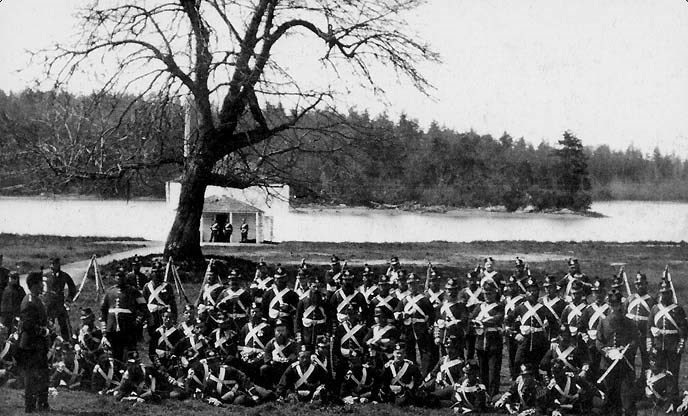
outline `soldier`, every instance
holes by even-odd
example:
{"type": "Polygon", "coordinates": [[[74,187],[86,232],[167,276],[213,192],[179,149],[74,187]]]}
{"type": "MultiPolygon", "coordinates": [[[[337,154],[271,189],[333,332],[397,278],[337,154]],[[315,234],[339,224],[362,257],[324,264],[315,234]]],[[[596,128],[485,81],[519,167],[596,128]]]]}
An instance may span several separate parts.
{"type": "Polygon", "coordinates": [[[314,348],[317,342],[318,337],[327,334],[329,328],[327,324],[327,306],[322,289],[322,283],[319,277],[315,277],[307,293],[306,297],[299,300],[296,311],[296,317],[294,321],[294,331],[298,343],[314,348]]]}
{"type": "Polygon", "coordinates": [[[296,344],[292,339],[288,337],[288,330],[285,322],[278,319],[275,324],[275,336],[267,345],[265,349],[264,359],[264,363],[260,370],[260,379],[267,383],[262,387],[270,388],[274,387],[274,381],[279,379],[280,375],[282,375],[289,365],[297,359],[297,355],[298,349],[296,344]]]}
{"type": "Polygon", "coordinates": [[[31,272],[27,277],[26,281],[29,291],[21,303],[20,312],[21,322],[19,330],[19,347],[17,360],[19,368],[23,371],[25,391],[25,412],[30,413],[36,410],[45,411],[50,410],[48,403],[48,362],[47,357],[49,345],[49,335],[47,314],[44,306],[39,297],[43,289],[43,280],[41,272],[31,272]]]}
{"type": "Polygon", "coordinates": [[[350,304],[357,307],[361,310],[363,315],[367,315],[367,302],[364,295],[355,289],[354,284],[354,275],[347,270],[342,273],[342,287],[340,288],[331,295],[329,299],[330,311],[332,315],[330,320],[333,328],[339,323],[343,322],[347,317],[346,310],[350,304]]]}
{"type": "Polygon", "coordinates": [[[537,302],[539,291],[539,287],[537,283],[534,279],[530,278],[526,283],[526,300],[516,307],[512,313],[506,318],[507,325],[514,331],[518,330],[516,337],[518,344],[515,360],[516,365],[520,366],[521,364],[528,363],[535,369],[550,346],[550,341],[546,333],[547,327],[551,325],[557,325],[558,320],[555,315],[541,303],[537,302]]]}
{"type": "Polygon", "coordinates": [[[126,359],[128,351],[135,351],[138,329],[147,317],[148,311],[144,298],[138,290],[128,285],[126,273],[121,268],[116,272],[117,285],[108,289],[101,304],[101,328],[105,336],[103,342],[107,342],[111,347],[114,358],[122,361],[126,359]]]}
{"type": "Polygon", "coordinates": [[[547,337],[551,340],[557,336],[556,332],[560,326],[561,322],[561,318],[563,311],[567,304],[562,298],[558,296],[559,287],[558,287],[557,282],[554,276],[546,276],[543,286],[545,290],[545,295],[540,298],[540,302],[557,318],[556,325],[547,327],[547,337]]]}
{"type": "Polygon", "coordinates": [[[501,409],[505,409],[512,414],[518,413],[524,415],[531,414],[544,413],[546,402],[546,390],[540,381],[535,377],[534,368],[531,363],[525,363],[520,365],[520,374],[510,387],[495,404],[495,408],[501,409]]]}
{"type": "Polygon", "coordinates": [[[494,259],[491,257],[487,257],[484,261],[484,267],[480,276],[480,286],[483,287],[487,282],[491,282],[497,286],[500,290],[504,285],[504,280],[500,273],[493,268],[494,264],[494,259]]]}
{"type": "Polygon", "coordinates": [[[246,218],[242,218],[242,224],[240,225],[241,243],[247,243],[248,241],[249,226],[246,222],[246,218]]]}
{"type": "Polygon", "coordinates": [[[10,272],[7,268],[3,267],[3,261],[4,259],[2,254],[0,254],[0,309],[2,305],[2,295],[9,282],[9,276],[10,272]]]}
{"type": "Polygon", "coordinates": [[[55,388],[64,385],[68,390],[79,389],[88,389],[88,383],[89,379],[83,379],[87,375],[85,361],[81,358],[77,357],[73,347],[69,342],[64,342],[60,345],[59,352],[60,358],[53,366],[54,370],[50,378],[49,386],[55,388]]]}
{"type": "MultiPolygon", "coordinates": [[[[648,331],[648,321],[651,310],[656,301],[647,293],[647,278],[645,274],[638,272],[635,278],[635,283],[636,293],[632,294],[627,300],[624,308],[626,312],[626,316],[634,322],[640,334],[646,335],[648,331]]],[[[644,342],[641,342],[637,344],[640,352],[642,366],[641,369],[641,379],[649,367],[648,351],[644,342]]]]}
{"type": "Polygon", "coordinates": [[[502,304],[498,302],[498,288],[495,284],[487,283],[483,288],[485,299],[473,312],[470,317],[470,323],[476,335],[476,352],[479,360],[480,376],[481,381],[487,385],[487,390],[490,397],[499,393],[500,373],[502,360],[503,340],[502,335],[500,331],[504,322],[504,310],[502,304]]]}
{"type": "Polygon", "coordinates": [[[362,350],[358,349],[353,349],[349,356],[348,365],[348,369],[345,374],[342,381],[339,395],[345,404],[366,403],[375,399],[373,395],[373,390],[376,384],[375,375],[375,371],[369,367],[369,365],[363,363],[363,358],[364,354],[362,350]]]}
{"type": "Polygon", "coordinates": [[[515,267],[513,276],[514,276],[517,285],[521,292],[521,293],[525,293],[526,289],[525,284],[529,277],[529,271],[527,268],[524,260],[517,256],[515,259],[515,267]]]}
{"type": "MultiPolygon", "coordinates": [[[[478,305],[484,300],[482,289],[479,285],[479,273],[476,271],[472,271],[467,274],[468,284],[459,294],[459,298],[466,306],[468,316],[470,316],[478,305]]],[[[475,352],[475,332],[469,328],[465,338],[466,352],[465,359],[469,360],[473,359],[475,352]]]]}
{"type": "Polygon", "coordinates": [[[330,267],[325,273],[325,277],[326,289],[330,296],[339,288],[341,275],[343,271],[339,258],[333,254],[331,258],[330,267]]]}
{"type": "Polygon", "coordinates": [[[70,275],[61,270],[60,258],[56,257],[50,260],[50,270],[44,277],[45,290],[44,297],[45,308],[48,314],[48,319],[52,324],[56,319],[58,324],[59,322],[61,335],[63,339],[71,339],[71,328],[67,309],[76,295],[77,289],[70,275]],[[66,298],[64,291],[66,285],[68,292],[66,298]]]}
{"type": "Polygon", "coordinates": [[[162,318],[165,311],[169,310],[172,312],[175,322],[177,317],[177,305],[172,285],[163,281],[164,277],[164,268],[160,262],[156,262],[153,266],[150,276],[150,280],[144,287],[143,292],[143,296],[146,301],[149,313],[148,320],[148,334],[152,337],[154,333],[162,324],[162,318]]]}
{"type": "Polygon", "coordinates": [[[406,359],[406,351],[409,349],[401,342],[395,346],[392,359],[385,364],[381,377],[379,396],[383,402],[393,403],[398,406],[411,405],[417,403],[418,397],[418,390],[421,384],[422,380],[420,369],[410,360],[406,359]]]}
{"type": "Polygon", "coordinates": [[[568,261],[569,272],[560,280],[558,286],[563,290],[562,297],[568,304],[572,299],[570,292],[575,282],[579,282],[583,287],[586,294],[590,292],[591,286],[588,276],[587,276],[581,272],[580,265],[577,259],[571,257],[568,261]]]}
{"type": "Polygon", "coordinates": [[[233,231],[233,226],[231,222],[227,221],[224,226],[223,232],[224,236],[224,241],[227,242],[231,242],[231,238],[233,231]]]}
{"type": "Polygon", "coordinates": [[[20,359],[18,340],[18,335],[16,331],[12,333],[8,332],[6,327],[0,325],[0,387],[2,387],[6,382],[9,387],[20,387],[21,382],[17,382],[19,371],[17,359],[20,359]]]}
{"type": "Polygon", "coordinates": [[[349,304],[346,310],[347,318],[339,324],[333,333],[332,343],[335,374],[339,374],[340,378],[344,375],[345,371],[348,366],[347,361],[352,350],[356,349],[363,350],[365,344],[364,339],[368,331],[364,322],[361,322],[360,310],[356,304],[349,304]]]}
{"type": "Polygon", "coordinates": [[[307,272],[305,268],[304,269],[305,264],[298,269],[294,286],[294,290],[299,297],[299,301],[307,297],[310,286],[310,276],[307,272]]]}
{"type": "Polygon", "coordinates": [[[539,365],[540,371],[548,377],[551,375],[551,367],[555,361],[559,361],[565,367],[565,371],[575,373],[581,377],[586,378],[590,367],[589,362],[589,354],[587,348],[580,345],[578,337],[574,337],[568,328],[564,324],[559,331],[559,336],[541,360],[539,365]]]}
{"type": "Polygon", "coordinates": [[[82,308],[80,313],[81,327],[80,327],[77,339],[80,350],[80,353],[90,365],[91,368],[98,362],[103,351],[103,341],[102,343],[103,334],[100,328],[95,323],[95,316],[91,309],[92,308],[82,308]]]}
{"type": "Polygon", "coordinates": [[[221,228],[218,220],[217,215],[214,221],[211,225],[210,228],[211,234],[209,242],[218,242],[220,239],[221,228]]]}
{"type": "Polygon", "coordinates": [[[281,399],[292,403],[303,402],[322,403],[327,401],[327,391],[325,386],[328,383],[327,374],[320,366],[314,363],[311,357],[312,353],[303,345],[298,355],[298,361],[288,366],[281,376],[277,389],[277,394],[281,399]]]}
{"type": "Polygon", "coordinates": [[[250,320],[240,329],[238,340],[240,355],[244,372],[249,375],[252,379],[256,379],[259,374],[260,367],[264,360],[264,355],[266,346],[270,340],[274,338],[274,330],[262,316],[262,310],[258,304],[252,303],[250,311],[250,320]]]}
{"type": "Polygon", "coordinates": [[[366,303],[369,305],[374,297],[378,294],[379,290],[378,286],[375,282],[375,276],[371,268],[365,263],[362,275],[362,284],[359,288],[359,290],[363,295],[366,300],[366,303]]]}
{"type": "Polygon", "coordinates": [[[159,371],[170,372],[175,363],[173,358],[182,355],[181,342],[184,337],[183,333],[175,326],[175,318],[171,310],[164,311],[162,323],[154,332],[149,343],[149,356],[153,364],[159,371]]]}
{"type": "Polygon", "coordinates": [[[1,297],[0,301],[0,324],[4,325],[11,333],[14,329],[14,324],[15,318],[19,316],[21,303],[26,294],[24,290],[19,283],[19,273],[15,271],[9,273],[8,283],[3,292],[0,292],[1,297]]]}
{"type": "Polygon", "coordinates": [[[597,384],[603,384],[607,395],[607,408],[608,414],[633,414],[634,408],[633,386],[635,379],[634,359],[636,346],[640,336],[632,320],[625,316],[622,301],[622,294],[616,290],[612,290],[608,297],[610,310],[608,315],[599,320],[597,327],[596,344],[598,350],[602,352],[603,356],[600,366],[601,375],[597,380],[597,384]]]}
{"type": "Polygon", "coordinates": [[[445,290],[447,295],[436,313],[438,317],[434,326],[434,333],[435,343],[438,347],[439,357],[446,354],[444,346],[447,338],[453,335],[460,347],[460,355],[463,360],[464,354],[464,339],[465,333],[464,329],[467,321],[467,312],[465,304],[459,301],[458,295],[459,291],[458,282],[454,279],[450,278],[445,285],[445,290]]]}
{"type": "Polygon", "coordinates": [[[434,365],[433,359],[435,352],[431,333],[435,318],[435,311],[429,300],[422,292],[422,283],[416,275],[411,273],[408,278],[408,282],[411,293],[399,303],[395,312],[395,318],[403,323],[403,331],[405,335],[407,355],[415,358],[423,374],[427,374],[434,365]]]}
{"type": "Polygon", "coordinates": [[[649,355],[649,368],[647,369],[643,378],[644,384],[643,399],[636,404],[639,409],[645,409],[649,408],[656,409],[666,414],[672,413],[679,404],[676,377],[674,374],[667,370],[664,361],[654,352],[649,355]]]}
{"type": "Polygon", "coordinates": [[[560,360],[556,359],[552,362],[551,369],[552,377],[547,386],[547,407],[553,416],[560,416],[564,413],[570,413],[583,414],[590,413],[593,408],[593,394],[588,390],[589,385],[584,379],[576,375],[567,372],[567,366],[560,360]]]}
{"type": "Polygon", "coordinates": [[[250,391],[253,385],[247,376],[239,370],[227,364],[220,364],[215,371],[211,370],[207,376],[203,391],[203,395],[207,402],[215,406],[220,406],[223,404],[246,405],[254,404],[250,391]]]}
{"type": "Polygon", "coordinates": [[[179,330],[185,335],[183,336],[189,337],[193,335],[195,331],[196,325],[196,321],[195,310],[194,306],[190,304],[185,304],[183,311],[183,318],[182,322],[178,326],[179,330]]]}
{"type": "Polygon", "coordinates": [[[198,312],[199,316],[203,314],[207,311],[209,312],[213,312],[220,295],[224,288],[219,276],[218,275],[217,266],[211,261],[211,263],[207,269],[204,278],[204,283],[201,288],[201,294],[197,300],[198,312]]]}
{"type": "Polygon", "coordinates": [[[398,256],[392,256],[390,260],[390,264],[385,274],[389,280],[392,285],[397,284],[399,272],[401,271],[401,265],[398,256]]]}
{"type": "Polygon", "coordinates": [[[474,413],[479,414],[486,410],[488,400],[486,386],[482,384],[478,378],[478,367],[475,363],[468,362],[463,366],[464,379],[459,383],[454,385],[454,402],[452,406],[457,413],[466,414],[474,413]]]}
{"type": "MultiPolygon", "coordinates": [[[[675,375],[676,383],[678,381],[681,359],[684,348],[686,337],[688,333],[688,323],[684,309],[673,301],[674,295],[670,284],[664,279],[660,285],[658,304],[653,305],[649,317],[648,332],[645,334],[647,338],[647,350],[656,349],[658,358],[665,362],[668,370],[675,375]]],[[[675,387],[678,392],[678,384],[675,387]]]]}
{"type": "Polygon", "coordinates": [[[140,361],[136,351],[131,351],[128,355],[128,359],[126,365],[120,384],[115,392],[114,396],[116,400],[134,401],[139,402],[160,400],[160,395],[157,388],[159,378],[154,370],[150,367],[144,366],[140,361]]]}
{"type": "MultiPolygon", "coordinates": [[[[288,276],[285,270],[279,265],[274,275],[275,283],[270,290],[266,291],[263,295],[263,315],[273,325],[278,318],[288,323],[292,323],[293,319],[299,299],[299,296],[291,288],[287,287],[288,276]]],[[[289,331],[293,328],[290,324],[289,331]]]]}
{"type": "Polygon", "coordinates": [[[389,311],[390,315],[393,314],[399,302],[399,299],[390,293],[391,285],[388,276],[382,275],[378,280],[379,293],[371,300],[371,309],[375,310],[374,309],[378,307],[383,307],[389,311]]]}
{"type": "MultiPolygon", "coordinates": [[[[504,312],[504,317],[508,316],[525,300],[525,296],[521,292],[520,286],[523,286],[523,292],[525,292],[525,281],[522,285],[513,274],[506,282],[505,289],[505,296],[503,300],[504,312]]],[[[505,325],[505,331],[509,365],[511,380],[514,381],[518,376],[519,370],[515,363],[515,360],[518,343],[515,338],[518,332],[505,325]]]]}
{"type": "Polygon", "coordinates": [[[562,312],[562,324],[565,325],[576,339],[580,339],[579,328],[582,326],[581,321],[583,314],[583,312],[588,305],[584,295],[584,291],[583,286],[579,283],[574,283],[571,288],[570,295],[572,298],[572,302],[568,303],[562,312]]]}
{"type": "Polygon", "coordinates": [[[238,329],[234,327],[233,322],[228,318],[224,312],[218,311],[216,317],[216,321],[218,325],[209,335],[208,338],[209,345],[221,359],[226,362],[231,358],[236,357],[237,351],[238,351],[237,340],[238,329]]]}
{"type": "Polygon", "coordinates": [[[368,331],[364,339],[366,348],[381,366],[391,358],[393,349],[400,338],[400,332],[393,324],[389,322],[392,315],[388,311],[388,309],[382,306],[375,307],[374,315],[375,323],[368,331]]]}
{"type": "Polygon", "coordinates": [[[261,258],[256,268],[255,274],[249,290],[252,297],[253,301],[262,306],[262,297],[265,291],[269,290],[274,283],[274,279],[270,275],[265,261],[261,258]]]}
{"type": "Polygon", "coordinates": [[[142,291],[149,280],[145,274],[141,272],[141,262],[139,257],[136,254],[133,259],[131,264],[132,274],[131,276],[132,278],[129,284],[139,290],[142,291]]]}
{"type": "Polygon", "coordinates": [[[217,308],[224,311],[226,315],[233,321],[234,327],[238,329],[244,326],[248,319],[249,308],[252,302],[249,293],[240,287],[240,276],[237,270],[233,269],[228,276],[229,286],[221,292],[216,305],[217,308]]]}
{"type": "Polygon", "coordinates": [[[587,346],[591,364],[590,373],[590,377],[593,379],[598,377],[599,365],[600,365],[601,353],[597,347],[596,340],[598,333],[597,329],[598,323],[610,312],[610,305],[605,303],[606,293],[604,282],[597,277],[591,289],[594,297],[595,301],[587,306],[584,310],[579,323],[579,331],[581,338],[587,346]]]}
{"type": "Polygon", "coordinates": [[[125,365],[120,361],[113,358],[110,351],[107,347],[104,353],[92,370],[91,381],[91,389],[99,394],[106,394],[110,391],[116,389],[119,385],[121,381],[121,376],[124,371],[125,365]]]}
{"type": "Polygon", "coordinates": [[[440,403],[445,403],[449,402],[454,394],[454,385],[460,382],[463,374],[464,360],[462,359],[463,349],[459,339],[455,336],[448,336],[445,341],[445,348],[447,352],[437,363],[433,369],[429,372],[424,380],[423,387],[430,392],[431,399],[440,403]]]}
{"type": "Polygon", "coordinates": [[[431,269],[428,281],[428,287],[425,293],[426,297],[430,300],[434,308],[438,308],[443,302],[445,297],[445,293],[442,289],[440,285],[441,281],[441,277],[436,273],[434,269],[431,269]]]}
{"type": "Polygon", "coordinates": [[[407,280],[408,275],[406,271],[402,269],[397,272],[396,287],[394,291],[394,296],[400,301],[406,298],[410,293],[409,286],[407,280]]]}

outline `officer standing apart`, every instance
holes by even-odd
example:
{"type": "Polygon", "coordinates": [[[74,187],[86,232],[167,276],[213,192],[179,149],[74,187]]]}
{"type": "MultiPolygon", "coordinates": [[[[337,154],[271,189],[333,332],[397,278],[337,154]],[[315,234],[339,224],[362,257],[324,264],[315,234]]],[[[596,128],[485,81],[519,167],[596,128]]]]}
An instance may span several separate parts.
{"type": "Polygon", "coordinates": [[[45,288],[44,301],[45,307],[48,313],[48,318],[51,323],[57,319],[60,326],[60,332],[63,339],[67,340],[71,338],[71,330],[67,308],[76,294],[77,290],[73,280],[70,275],[61,270],[61,265],[60,258],[56,257],[50,260],[50,271],[45,276],[45,288]],[[65,299],[64,289],[67,285],[68,291],[67,298],[65,299]]]}
{"type": "Polygon", "coordinates": [[[31,413],[37,410],[42,411],[50,410],[48,403],[48,385],[49,375],[47,354],[49,346],[49,338],[48,321],[46,309],[39,297],[43,289],[43,278],[41,272],[31,272],[27,278],[27,284],[30,293],[22,300],[20,311],[21,323],[19,339],[19,363],[24,375],[25,397],[25,413],[31,413]]]}
{"type": "Polygon", "coordinates": [[[249,226],[246,222],[246,221],[245,217],[244,219],[243,217],[241,227],[240,225],[241,242],[244,243],[248,242],[248,238],[249,226]]]}

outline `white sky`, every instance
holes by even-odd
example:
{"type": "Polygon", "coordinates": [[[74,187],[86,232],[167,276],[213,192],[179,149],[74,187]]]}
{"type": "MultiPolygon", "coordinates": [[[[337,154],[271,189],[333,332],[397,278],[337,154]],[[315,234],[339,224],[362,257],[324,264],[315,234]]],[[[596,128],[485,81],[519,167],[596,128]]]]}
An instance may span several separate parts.
{"type": "MultiPolygon", "coordinates": [[[[588,145],[608,144],[615,149],[624,149],[631,144],[649,153],[656,145],[665,153],[674,153],[688,159],[688,2],[681,0],[431,0],[411,17],[411,29],[417,32],[442,55],[443,64],[424,68],[435,88],[433,100],[418,93],[408,84],[399,84],[390,77],[386,84],[387,100],[382,102],[356,89],[344,103],[361,109],[368,108],[374,114],[384,110],[395,116],[404,111],[426,128],[432,120],[459,131],[471,129],[499,137],[504,131],[535,144],[544,139],[554,143],[567,128],[573,131],[588,145]]],[[[29,65],[26,51],[47,47],[55,41],[66,41],[78,31],[72,15],[77,5],[87,3],[79,0],[0,0],[0,89],[18,91],[31,85],[30,81],[41,74],[38,65],[29,65]]],[[[307,43],[291,42],[293,56],[308,59],[307,43]]]]}

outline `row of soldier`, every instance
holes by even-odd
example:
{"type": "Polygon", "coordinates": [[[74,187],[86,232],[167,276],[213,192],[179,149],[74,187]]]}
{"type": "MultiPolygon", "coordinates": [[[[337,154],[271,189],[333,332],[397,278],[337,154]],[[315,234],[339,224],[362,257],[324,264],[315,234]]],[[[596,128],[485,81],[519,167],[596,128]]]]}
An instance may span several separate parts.
{"type": "MultiPolygon", "coordinates": [[[[683,309],[676,304],[670,283],[663,280],[657,302],[647,293],[648,279],[640,273],[635,279],[636,292],[623,299],[621,278],[614,278],[608,295],[603,280],[590,281],[574,259],[569,262],[570,271],[562,280],[546,276],[541,297],[539,283],[530,277],[523,261],[517,258],[514,273],[506,280],[493,270],[491,258],[467,275],[466,285],[461,289],[456,279],[449,279],[442,289],[439,276],[429,270],[425,282],[413,273],[407,275],[394,257],[386,274],[377,277],[366,267],[357,288],[354,276],[333,257],[332,266],[323,278],[311,276],[305,263],[299,268],[294,288],[281,266],[271,275],[262,261],[249,288],[241,288],[242,277],[234,270],[224,282],[213,267],[209,268],[196,305],[187,305],[178,326],[173,286],[163,281],[163,267],[154,264],[149,280],[140,291],[133,285],[143,282],[120,270],[116,287],[110,288],[101,306],[103,329],[99,330],[91,311],[84,311],[77,355],[67,344],[55,343],[65,352],[91,362],[94,388],[137,400],[162,394],[174,397],[202,396],[214,404],[257,402],[277,397],[283,400],[384,401],[456,406],[465,411],[479,411],[489,405],[515,410],[527,408],[556,411],[606,406],[606,410],[633,412],[638,385],[650,405],[679,408],[678,369],[688,327],[683,309]],[[142,380],[157,380],[157,393],[151,393],[150,381],[131,391],[114,386],[117,373],[103,368],[126,359],[142,380]],[[136,350],[143,322],[147,322],[151,367],[144,366],[128,352],[136,350]],[[514,388],[500,396],[500,373],[504,343],[514,388]],[[634,356],[639,349],[643,366],[636,381],[634,356]],[[104,388],[94,380],[110,375],[111,383],[104,388]]],[[[64,362],[55,369],[73,368],[64,362]]]]}

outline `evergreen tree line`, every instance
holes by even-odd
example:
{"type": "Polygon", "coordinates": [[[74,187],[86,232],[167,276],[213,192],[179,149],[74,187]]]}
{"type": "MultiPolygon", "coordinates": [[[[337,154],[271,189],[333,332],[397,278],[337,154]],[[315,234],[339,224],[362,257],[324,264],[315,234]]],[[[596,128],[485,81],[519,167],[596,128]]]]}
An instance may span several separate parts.
{"type": "MultiPolygon", "coordinates": [[[[510,211],[531,205],[537,209],[559,208],[586,209],[593,199],[635,198],[628,190],[649,189],[638,199],[688,199],[688,193],[675,192],[688,178],[687,162],[673,155],[663,155],[657,148],[651,156],[631,147],[624,151],[611,150],[608,146],[587,147],[571,132],[565,131],[554,146],[545,142],[535,145],[505,133],[498,138],[473,132],[457,132],[433,122],[428,129],[422,129],[415,120],[404,115],[395,120],[385,114],[376,117],[354,110],[342,115],[329,110],[319,110],[304,117],[297,129],[278,136],[253,155],[247,152],[241,160],[228,160],[217,168],[235,169],[240,165],[246,172],[290,184],[295,203],[340,203],[354,205],[440,205],[456,207],[503,205],[510,211]],[[298,136],[298,145],[289,151],[279,150],[295,140],[289,136],[298,136]],[[270,163],[265,163],[266,148],[274,146],[270,163]],[[656,194],[663,185],[667,195],[656,194]]],[[[184,166],[182,161],[184,110],[180,101],[147,96],[130,106],[131,98],[99,95],[77,96],[62,92],[38,92],[28,90],[15,94],[0,93],[0,194],[69,193],[96,194],[102,197],[164,197],[164,182],[179,175],[184,166]]],[[[266,118],[277,120],[285,118],[288,111],[280,106],[266,106],[266,118]]]]}

